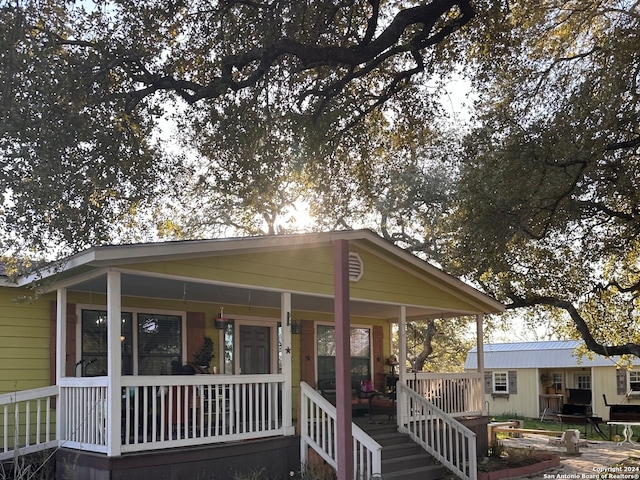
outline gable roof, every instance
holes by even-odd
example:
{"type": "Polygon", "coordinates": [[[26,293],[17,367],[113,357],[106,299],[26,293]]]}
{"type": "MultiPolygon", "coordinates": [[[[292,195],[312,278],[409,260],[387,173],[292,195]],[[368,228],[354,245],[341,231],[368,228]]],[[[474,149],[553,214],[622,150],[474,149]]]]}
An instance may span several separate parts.
{"type": "Polygon", "coordinates": [[[53,281],[48,284],[47,291],[77,283],[79,278],[83,276],[88,279],[95,276],[97,272],[112,268],[137,268],[157,262],[193,261],[202,258],[225,257],[234,255],[255,254],[330,247],[337,240],[348,240],[351,249],[356,249],[384,259],[396,266],[401,275],[413,276],[428,284],[437,285],[439,290],[462,299],[472,307],[468,310],[478,313],[492,313],[504,311],[504,307],[501,303],[379,236],[370,230],[349,230],[333,232],[265,236],[179,241],[94,247],[64,259],[32,275],[25,275],[12,285],[0,278],[0,286],[25,286],[42,279],[53,281]]]}
{"type": "MultiPolygon", "coordinates": [[[[550,368],[567,368],[579,366],[584,367],[607,366],[614,366],[619,357],[605,357],[595,354],[592,360],[585,356],[580,357],[575,352],[576,348],[582,343],[578,341],[542,341],[538,342],[525,342],[490,344],[484,344],[484,369],[550,368]]],[[[474,347],[467,355],[465,363],[465,369],[477,369],[477,347],[474,347]]]]}

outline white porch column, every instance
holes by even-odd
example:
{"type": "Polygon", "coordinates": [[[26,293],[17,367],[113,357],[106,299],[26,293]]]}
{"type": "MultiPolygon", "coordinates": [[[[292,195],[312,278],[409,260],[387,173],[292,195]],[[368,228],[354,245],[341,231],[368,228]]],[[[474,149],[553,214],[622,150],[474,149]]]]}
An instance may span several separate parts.
{"type": "Polygon", "coordinates": [[[484,319],[483,314],[476,314],[477,338],[477,370],[480,375],[481,379],[481,391],[479,394],[482,399],[483,399],[482,406],[483,415],[487,415],[489,413],[485,411],[484,392],[484,359],[483,336],[483,321],[484,319]]]}
{"type": "MultiPolygon", "coordinates": [[[[399,349],[398,382],[402,385],[406,385],[407,372],[406,371],[407,347],[406,322],[406,307],[401,305],[399,312],[398,332],[399,336],[399,349]]],[[[407,412],[405,412],[403,408],[404,404],[398,396],[397,390],[396,389],[397,402],[396,400],[397,414],[397,419],[405,419],[407,412]]]]}
{"type": "Polygon", "coordinates": [[[66,376],[66,345],[67,341],[66,337],[67,309],[67,290],[64,288],[59,288],[57,292],[56,319],[56,362],[55,366],[56,370],[56,383],[59,384],[60,379],[66,376]]]}
{"type": "Polygon", "coordinates": [[[295,429],[293,422],[292,410],[293,406],[293,388],[292,369],[291,324],[292,320],[291,313],[291,293],[285,291],[281,296],[282,351],[282,366],[284,378],[283,393],[282,391],[283,401],[283,408],[282,417],[284,431],[285,435],[295,435],[295,429]]]}
{"type": "Polygon", "coordinates": [[[121,388],[121,273],[110,270],[107,274],[107,343],[108,347],[107,360],[108,381],[107,394],[107,412],[109,421],[107,425],[107,457],[121,456],[121,419],[122,415],[121,406],[122,393],[121,388]]]}
{"type": "MultiPolygon", "coordinates": [[[[55,363],[56,375],[56,385],[60,385],[60,381],[66,374],[66,339],[67,307],[67,290],[61,287],[57,292],[56,317],[56,359],[55,363]]],[[[63,391],[60,391],[56,407],[56,437],[59,441],[64,438],[63,433],[63,428],[66,423],[65,412],[66,399],[63,391]]]]}

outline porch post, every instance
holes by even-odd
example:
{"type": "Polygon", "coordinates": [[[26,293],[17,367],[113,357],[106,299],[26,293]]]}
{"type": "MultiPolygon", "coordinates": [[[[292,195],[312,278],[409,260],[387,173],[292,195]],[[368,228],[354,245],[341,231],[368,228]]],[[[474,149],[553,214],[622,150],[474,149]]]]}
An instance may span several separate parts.
{"type": "MultiPolygon", "coordinates": [[[[66,333],[67,311],[67,290],[64,288],[58,288],[56,294],[57,294],[56,315],[56,358],[55,362],[56,376],[56,385],[60,386],[60,381],[66,374],[66,333]]],[[[65,414],[66,406],[66,398],[63,390],[60,390],[56,407],[56,439],[60,441],[65,438],[62,432],[66,422],[65,414]]]]}
{"type": "Polygon", "coordinates": [[[121,418],[122,414],[121,407],[122,394],[121,389],[121,273],[110,270],[107,274],[107,365],[108,376],[107,397],[107,412],[109,421],[107,425],[107,457],[121,456],[121,418]]]}
{"type": "Polygon", "coordinates": [[[56,320],[56,362],[55,366],[56,370],[56,384],[60,384],[60,379],[66,375],[66,343],[67,301],[67,290],[64,288],[57,289],[56,320]]]}
{"type": "MultiPolygon", "coordinates": [[[[399,340],[399,349],[398,382],[402,385],[406,385],[407,375],[406,369],[407,349],[406,320],[406,306],[401,306],[399,313],[399,324],[398,328],[399,340]]],[[[398,409],[396,418],[400,420],[405,418],[406,412],[403,411],[404,403],[401,399],[397,398],[396,403],[396,408],[398,409]]],[[[396,398],[398,394],[396,389],[396,398]]]]}
{"type": "Polygon", "coordinates": [[[353,480],[353,455],[351,395],[350,325],[349,292],[349,273],[348,266],[349,244],[346,239],[335,240],[333,245],[334,263],[334,305],[336,358],[335,362],[336,376],[337,456],[337,480],[353,480]]]}
{"type": "MultiPolygon", "coordinates": [[[[484,388],[484,359],[483,336],[483,314],[476,314],[477,338],[477,371],[480,375],[481,381],[481,388],[484,388]]],[[[482,391],[477,394],[483,399],[481,408],[484,415],[485,415],[489,412],[485,412],[484,392],[482,391]]]]}
{"type": "Polygon", "coordinates": [[[284,291],[281,295],[281,308],[282,342],[281,348],[282,362],[282,368],[284,376],[284,382],[282,394],[283,405],[282,418],[284,433],[286,435],[295,435],[295,430],[293,423],[292,410],[293,406],[292,397],[293,399],[292,360],[291,335],[291,293],[284,291]]]}

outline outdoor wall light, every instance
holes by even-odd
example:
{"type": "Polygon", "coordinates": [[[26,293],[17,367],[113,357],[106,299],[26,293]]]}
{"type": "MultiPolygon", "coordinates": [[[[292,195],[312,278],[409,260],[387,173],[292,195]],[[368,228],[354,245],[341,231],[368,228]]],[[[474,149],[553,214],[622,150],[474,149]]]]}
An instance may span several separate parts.
{"type": "Polygon", "coordinates": [[[293,319],[289,311],[287,314],[287,325],[290,326],[292,335],[293,334],[300,334],[301,332],[301,325],[300,320],[293,319]]]}

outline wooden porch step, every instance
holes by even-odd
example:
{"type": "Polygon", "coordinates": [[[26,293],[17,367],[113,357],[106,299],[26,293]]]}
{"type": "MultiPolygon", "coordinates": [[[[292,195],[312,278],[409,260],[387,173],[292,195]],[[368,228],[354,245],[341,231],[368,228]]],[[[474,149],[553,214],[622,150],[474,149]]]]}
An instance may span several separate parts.
{"type": "Polygon", "coordinates": [[[371,424],[360,426],[382,446],[382,472],[384,480],[436,480],[444,478],[448,470],[438,463],[406,434],[397,431],[397,426],[386,424],[371,424]]]}
{"type": "Polygon", "coordinates": [[[410,469],[384,474],[384,480],[440,480],[444,478],[447,471],[442,465],[432,465],[430,466],[422,467],[410,469]]]}

